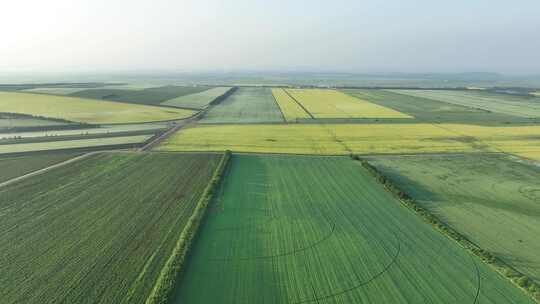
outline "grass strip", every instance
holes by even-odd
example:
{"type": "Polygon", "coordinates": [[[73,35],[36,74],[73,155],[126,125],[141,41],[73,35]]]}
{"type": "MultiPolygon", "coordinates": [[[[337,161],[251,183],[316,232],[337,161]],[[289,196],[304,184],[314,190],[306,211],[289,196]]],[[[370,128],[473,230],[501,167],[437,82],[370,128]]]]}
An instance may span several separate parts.
{"type": "Polygon", "coordinates": [[[540,304],[540,285],[527,276],[510,266],[490,252],[482,248],[449,226],[420,205],[410,196],[397,187],[392,181],[379,170],[366,160],[355,155],[352,158],[361,162],[362,166],[368,170],[386,189],[394,195],[406,206],[411,209],[436,229],[457,242],[463,247],[471,253],[477,256],[486,263],[490,265],[497,271],[507,278],[526,293],[536,300],[540,304]]]}
{"type": "Polygon", "coordinates": [[[175,284],[189,253],[191,246],[198,232],[200,226],[205,216],[207,208],[223,175],[225,169],[231,157],[231,152],[226,150],[209,183],[206,187],[192,214],[188,220],[186,225],[181,234],[175,246],[171,255],[166,262],[150,294],[145,303],[148,304],[158,304],[167,303],[173,294],[175,284]]]}

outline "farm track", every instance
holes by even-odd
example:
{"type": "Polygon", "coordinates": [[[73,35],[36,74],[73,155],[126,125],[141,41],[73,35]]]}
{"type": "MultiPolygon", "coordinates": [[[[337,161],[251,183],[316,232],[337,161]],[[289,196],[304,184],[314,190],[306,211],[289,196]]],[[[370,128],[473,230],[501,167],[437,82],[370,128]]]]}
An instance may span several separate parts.
{"type": "MultiPolygon", "coordinates": [[[[205,116],[207,112],[211,110],[214,107],[220,103],[216,103],[210,102],[208,106],[203,109],[199,109],[199,112],[195,113],[192,117],[179,121],[176,126],[168,130],[161,135],[156,138],[139,149],[141,151],[148,151],[158,145],[181,129],[187,126],[190,126],[195,124],[205,116]]],[[[220,102],[224,100],[223,98],[220,102]]],[[[233,88],[229,89],[232,90],[233,88]]]]}
{"type": "Polygon", "coordinates": [[[4,187],[9,185],[26,179],[32,177],[42,174],[54,169],[85,159],[90,156],[94,155],[98,153],[102,153],[104,151],[96,151],[77,156],[62,162],[43,168],[26,174],[9,180],[4,182],[0,183],[0,188],[4,187]]]}

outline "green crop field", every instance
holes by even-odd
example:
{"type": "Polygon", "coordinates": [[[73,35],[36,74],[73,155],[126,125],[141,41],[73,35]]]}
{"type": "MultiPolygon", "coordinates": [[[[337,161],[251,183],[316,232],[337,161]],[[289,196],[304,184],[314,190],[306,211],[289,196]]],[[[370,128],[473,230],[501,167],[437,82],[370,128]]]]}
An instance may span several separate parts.
{"type": "Polygon", "coordinates": [[[58,168],[0,189],[0,243],[2,250],[0,269],[1,302],[6,304],[15,303],[144,303],[154,285],[165,262],[169,258],[181,232],[212,175],[219,160],[219,155],[190,155],[143,153],[113,153],[94,155],[82,161],[58,168]]]}
{"type": "Polygon", "coordinates": [[[540,282],[540,243],[538,239],[540,232],[540,169],[500,156],[476,155],[471,156],[435,157],[431,156],[379,158],[372,162],[402,190],[442,220],[486,250],[494,253],[514,268],[540,282]]]}
{"type": "Polygon", "coordinates": [[[454,91],[432,90],[393,90],[393,92],[436,100],[453,104],[486,110],[492,112],[512,115],[520,117],[535,118],[540,117],[540,98],[531,97],[515,96],[507,94],[500,94],[477,91],[454,91]]]}
{"type": "Polygon", "coordinates": [[[132,89],[128,88],[124,89],[122,87],[116,88],[91,89],[77,92],[70,94],[70,96],[93,99],[116,101],[138,104],[157,105],[167,100],[182,96],[201,92],[209,89],[209,87],[198,87],[190,86],[192,87],[176,86],[163,86],[161,87],[154,87],[139,89],[132,89]]]}
{"type": "Polygon", "coordinates": [[[0,145],[0,154],[6,154],[30,152],[40,151],[63,150],[75,149],[111,147],[117,146],[126,147],[132,147],[140,145],[152,137],[152,134],[144,135],[121,136],[97,138],[83,139],[63,140],[27,143],[11,144],[0,145]]]}
{"type": "Polygon", "coordinates": [[[448,238],[436,231],[399,202],[361,166],[348,158],[327,158],[236,155],[233,159],[228,175],[210,207],[208,217],[178,287],[173,303],[451,303],[534,303],[527,295],[448,238]]]}
{"type": "Polygon", "coordinates": [[[201,109],[206,108],[212,101],[228,92],[232,87],[217,87],[193,94],[185,95],[162,102],[161,105],[164,105],[176,107],[183,107],[201,109]]]}
{"type": "Polygon", "coordinates": [[[76,153],[50,153],[48,154],[35,155],[29,156],[7,157],[0,158],[0,183],[38,170],[64,161],[79,155],[76,153]]]}
{"type": "Polygon", "coordinates": [[[421,122],[444,123],[461,123],[481,125],[499,125],[510,122],[514,124],[519,123],[531,123],[528,119],[500,113],[495,113],[464,106],[422,97],[403,94],[388,90],[351,90],[343,90],[343,92],[379,105],[394,109],[400,112],[405,113],[414,117],[414,119],[401,120],[400,123],[416,123],[421,122]]]}
{"type": "Polygon", "coordinates": [[[271,89],[267,88],[239,88],[236,92],[211,109],[205,115],[200,123],[250,123],[273,122],[283,122],[283,117],[279,108],[272,94],[271,89]]]}
{"type": "Polygon", "coordinates": [[[0,92],[0,111],[10,113],[17,113],[42,117],[46,117],[93,124],[130,123],[135,123],[181,119],[191,116],[196,112],[188,110],[122,103],[69,97],[38,94],[0,92]]]}

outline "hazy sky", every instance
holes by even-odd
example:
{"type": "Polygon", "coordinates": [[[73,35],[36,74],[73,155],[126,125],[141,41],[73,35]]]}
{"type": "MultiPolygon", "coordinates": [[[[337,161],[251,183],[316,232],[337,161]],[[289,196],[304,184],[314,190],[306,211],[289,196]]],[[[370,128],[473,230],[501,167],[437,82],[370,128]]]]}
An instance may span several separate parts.
{"type": "Polygon", "coordinates": [[[145,69],[193,71],[218,70],[322,70],[364,72],[432,72],[490,71],[517,73],[540,73],[540,0],[324,0],[199,0],[195,1],[179,0],[4,0],[0,7],[0,72],[27,71],[96,71],[145,69]]]}

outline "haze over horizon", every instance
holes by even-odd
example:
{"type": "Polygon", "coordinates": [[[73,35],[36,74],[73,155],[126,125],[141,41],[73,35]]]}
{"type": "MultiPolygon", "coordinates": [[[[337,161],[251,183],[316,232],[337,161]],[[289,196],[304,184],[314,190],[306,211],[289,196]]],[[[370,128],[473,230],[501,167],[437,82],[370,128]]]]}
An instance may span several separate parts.
{"type": "Polygon", "coordinates": [[[218,71],[253,70],[313,70],[355,72],[465,72],[482,71],[506,73],[540,74],[540,17],[540,2],[533,0],[511,2],[499,0],[413,1],[388,0],[384,1],[364,0],[313,1],[211,0],[188,1],[156,0],[152,1],[132,0],[56,0],[46,1],[29,0],[4,3],[0,16],[3,41],[0,51],[0,69],[5,73],[28,72],[57,72],[137,70],[218,71]]]}

